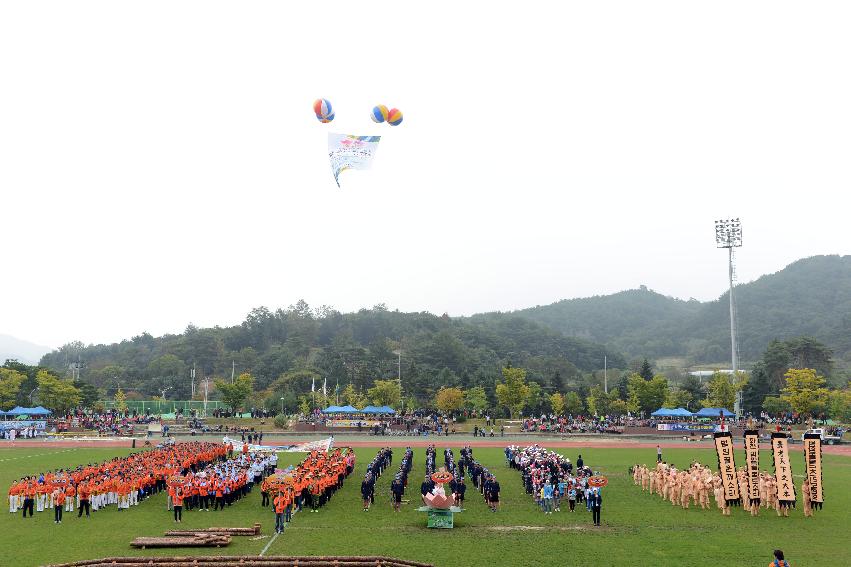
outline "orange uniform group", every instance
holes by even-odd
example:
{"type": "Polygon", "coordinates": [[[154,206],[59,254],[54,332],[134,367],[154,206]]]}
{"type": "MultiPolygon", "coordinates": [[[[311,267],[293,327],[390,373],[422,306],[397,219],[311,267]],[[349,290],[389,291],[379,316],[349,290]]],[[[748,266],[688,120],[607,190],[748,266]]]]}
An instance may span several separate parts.
{"type": "Polygon", "coordinates": [[[261,486],[263,493],[273,493],[272,503],[276,516],[276,532],[283,533],[285,526],[292,520],[293,507],[296,513],[308,504],[313,512],[317,512],[320,507],[327,503],[336,491],[343,486],[344,479],[353,471],[355,458],[353,450],[349,448],[343,449],[339,448],[327,453],[313,451],[288,475],[274,475],[264,480],[261,486]]]}
{"type": "Polygon", "coordinates": [[[117,458],[97,464],[91,464],[67,470],[26,477],[12,484],[9,490],[10,512],[14,513],[23,507],[25,518],[28,510],[32,516],[33,504],[37,504],[37,512],[64,503],[64,511],[73,511],[75,503],[79,508],[78,517],[114,503],[120,511],[137,504],[139,500],[165,489],[168,477],[193,470],[224,458],[228,448],[223,444],[193,442],[174,444],[153,450],[136,453],[124,458],[117,458]]]}

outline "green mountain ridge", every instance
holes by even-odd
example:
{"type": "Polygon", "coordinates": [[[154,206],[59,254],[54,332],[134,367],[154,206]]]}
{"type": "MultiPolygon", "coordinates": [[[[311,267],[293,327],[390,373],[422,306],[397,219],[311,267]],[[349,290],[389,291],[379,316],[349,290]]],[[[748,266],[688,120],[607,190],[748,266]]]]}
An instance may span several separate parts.
{"type": "Polygon", "coordinates": [[[162,388],[169,388],[170,399],[188,399],[190,392],[189,372],[194,363],[199,383],[202,377],[229,377],[232,371],[252,373],[257,391],[266,388],[280,378],[297,381],[297,393],[309,392],[314,379],[343,387],[350,383],[363,390],[372,386],[373,380],[396,378],[400,370],[405,395],[429,400],[441,386],[484,387],[491,395],[504,365],[527,367],[530,379],[547,391],[564,388],[583,373],[601,368],[605,356],[613,367],[625,367],[626,361],[618,352],[585,339],[566,336],[542,324],[519,317],[502,317],[494,321],[474,322],[426,313],[405,313],[387,310],[383,305],[346,314],[327,308],[312,310],[303,301],[294,306],[274,311],[264,308],[253,309],[240,326],[199,329],[190,325],[183,334],[154,337],[147,333],[111,345],[68,344],[42,357],[41,365],[66,375],[70,365],[80,361],[82,380],[113,393],[118,386],[143,395],[159,395],[162,388]],[[401,348],[402,354],[401,370],[394,349],[401,348]]]}
{"type": "MultiPolygon", "coordinates": [[[[544,306],[538,306],[507,313],[485,313],[469,317],[473,321],[484,322],[506,317],[521,317],[544,324],[564,334],[606,344],[630,357],[686,357],[694,364],[730,359],[731,350],[729,328],[729,291],[714,301],[680,300],[642,287],[609,295],[565,300],[544,306]]],[[[744,361],[757,360],[770,340],[808,335],[833,348],[836,359],[851,361],[851,256],[830,255],[805,258],[792,263],[776,273],[765,275],[751,282],[737,285],[734,292],[737,313],[739,356],[744,361]]]]}

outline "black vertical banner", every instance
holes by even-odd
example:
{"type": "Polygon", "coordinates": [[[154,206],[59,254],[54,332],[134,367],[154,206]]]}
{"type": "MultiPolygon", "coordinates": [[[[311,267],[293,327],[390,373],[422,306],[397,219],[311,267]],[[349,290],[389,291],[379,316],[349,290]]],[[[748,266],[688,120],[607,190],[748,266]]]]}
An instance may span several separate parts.
{"type": "Polygon", "coordinates": [[[809,496],[813,509],[821,509],[823,504],[822,455],[821,445],[822,443],[820,435],[808,433],[804,435],[804,447],[805,475],[809,483],[809,496]]]}
{"type": "Polygon", "coordinates": [[[740,501],[739,485],[735,467],[734,454],[734,445],[731,432],[726,431],[724,432],[715,432],[714,437],[719,464],[719,473],[722,481],[725,498],[727,505],[737,505],[740,501]]]}
{"type": "Polygon", "coordinates": [[[771,434],[777,491],[777,497],[781,507],[789,507],[794,506],[796,499],[796,495],[788,449],[788,438],[786,434],[781,432],[775,432],[771,434]]]}
{"type": "Polygon", "coordinates": [[[745,466],[747,482],[747,495],[751,504],[760,505],[759,481],[760,477],[759,462],[759,439],[757,430],[746,430],[744,433],[744,441],[746,456],[746,466],[745,466]]]}

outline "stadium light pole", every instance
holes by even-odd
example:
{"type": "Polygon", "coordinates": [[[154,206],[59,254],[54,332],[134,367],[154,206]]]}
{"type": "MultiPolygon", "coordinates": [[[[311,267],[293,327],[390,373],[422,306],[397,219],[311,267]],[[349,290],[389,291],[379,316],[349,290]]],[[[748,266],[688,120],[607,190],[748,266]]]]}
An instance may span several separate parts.
{"type": "MultiPolygon", "coordinates": [[[[742,231],[740,219],[715,220],[716,247],[728,249],[729,300],[732,362],[733,381],[737,379],[738,365],[736,331],[736,314],[734,296],[734,248],[742,247],[742,231]]],[[[734,409],[737,419],[741,417],[741,407],[742,395],[740,390],[736,395],[735,405],[734,409]]]]}

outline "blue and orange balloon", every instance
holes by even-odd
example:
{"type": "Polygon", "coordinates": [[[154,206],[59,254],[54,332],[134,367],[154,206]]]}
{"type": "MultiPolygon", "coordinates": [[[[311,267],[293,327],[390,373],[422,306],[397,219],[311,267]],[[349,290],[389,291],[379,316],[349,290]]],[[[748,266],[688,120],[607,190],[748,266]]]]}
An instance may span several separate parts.
{"type": "Polygon", "coordinates": [[[380,123],[385,122],[388,118],[389,112],[386,106],[382,105],[376,105],[372,110],[371,114],[371,118],[373,122],[380,123]]]}
{"type": "Polygon", "coordinates": [[[386,119],[388,123],[392,126],[396,126],[400,124],[403,120],[403,116],[401,111],[395,108],[389,110],[388,115],[386,119]]]}
{"type": "Polygon", "coordinates": [[[320,98],[313,102],[313,109],[318,120],[323,123],[327,123],[333,120],[335,115],[329,100],[320,98]]]}

